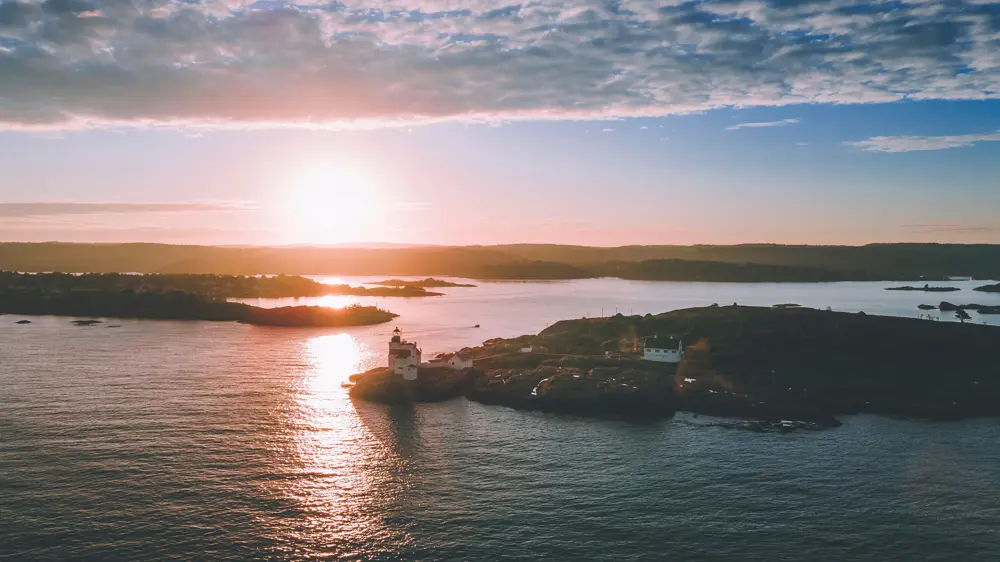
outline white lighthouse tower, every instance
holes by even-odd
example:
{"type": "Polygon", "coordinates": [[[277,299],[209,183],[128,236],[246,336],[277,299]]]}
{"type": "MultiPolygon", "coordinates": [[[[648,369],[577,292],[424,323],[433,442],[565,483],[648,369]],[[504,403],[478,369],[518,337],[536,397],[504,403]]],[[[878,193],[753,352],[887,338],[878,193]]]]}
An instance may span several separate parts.
{"type": "Polygon", "coordinates": [[[397,327],[393,332],[393,336],[389,344],[389,357],[388,355],[389,368],[394,374],[399,375],[405,380],[412,381],[416,380],[418,375],[418,368],[421,362],[421,351],[415,342],[408,342],[402,339],[401,330],[397,327]]]}

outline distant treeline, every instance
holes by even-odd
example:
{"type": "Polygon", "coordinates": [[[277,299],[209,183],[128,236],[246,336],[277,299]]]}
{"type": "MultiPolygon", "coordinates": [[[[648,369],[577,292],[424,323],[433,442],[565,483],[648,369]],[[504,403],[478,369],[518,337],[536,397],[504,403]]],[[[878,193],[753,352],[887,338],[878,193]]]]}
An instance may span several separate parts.
{"type": "Polygon", "coordinates": [[[766,265],[749,263],[744,264],[665,259],[634,262],[614,262],[575,266],[556,262],[534,261],[513,262],[484,267],[484,277],[490,279],[571,279],[605,277],[615,277],[632,280],[667,281],[750,282],[822,282],[856,280],[869,280],[873,278],[863,272],[838,271],[820,268],[766,265]]]}
{"type": "Polygon", "coordinates": [[[26,274],[0,270],[0,290],[14,289],[57,293],[76,291],[180,292],[207,296],[213,298],[260,298],[311,297],[327,295],[384,296],[394,296],[407,297],[440,295],[416,286],[409,285],[371,288],[324,284],[304,277],[283,275],[271,276],[245,276],[202,274],[140,274],[94,273],[81,274],[53,273],[26,274]]]}
{"type": "Polygon", "coordinates": [[[422,246],[376,249],[285,247],[225,247],[134,244],[0,243],[0,269],[31,271],[176,273],[328,275],[445,276],[479,278],[562,279],[612,275],[635,279],[736,281],[741,280],[831,280],[854,279],[901,280],[937,280],[962,275],[982,279],[1000,279],[1000,245],[904,244],[874,244],[863,246],[794,246],[763,244],[724,246],[630,246],[610,248],[534,244],[450,247],[422,246]]]}

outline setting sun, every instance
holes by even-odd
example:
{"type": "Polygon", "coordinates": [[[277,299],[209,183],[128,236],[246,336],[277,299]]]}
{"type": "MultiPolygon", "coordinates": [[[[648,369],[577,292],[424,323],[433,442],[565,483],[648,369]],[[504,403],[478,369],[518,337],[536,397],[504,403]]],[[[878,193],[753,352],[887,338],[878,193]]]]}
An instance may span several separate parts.
{"type": "Polygon", "coordinates": [[[308,167],[295,173],[283,191],[284,222],[289,231],[293,233],[298,241],[319,244],[333,244],[363,240],[370,237],[380,207],[373,179],[353,168],[336,164],[308,167]]]}

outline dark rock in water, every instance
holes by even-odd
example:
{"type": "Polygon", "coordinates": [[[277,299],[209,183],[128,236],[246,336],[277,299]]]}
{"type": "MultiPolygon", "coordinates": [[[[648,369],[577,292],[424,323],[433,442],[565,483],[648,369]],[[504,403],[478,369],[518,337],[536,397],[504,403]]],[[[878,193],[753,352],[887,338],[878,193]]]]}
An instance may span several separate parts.
{"type": "Polygon", "coordinates": [[[101,324],[104,322],[100,320],[87,319],[89,320],[74,320],[70,322],[76,326],[92,326],[97,324],[101,324]]]}
{"type": "Polygon", "coordinates": [[[894,291],[912,291],[935,292],[949,292],[960,291],[960,288],[952,287],[934,287],[927,285],[921,287],[907,286],[886,288],[885,290],[894,291]]]}
{"type": "Polygon", "coordinates": [[[937,307],[933,305],[921,304],[916,308],[923,310],[933,310],[937,309],[937,307]]]}
{"type": "Polygon", "coordinates": [[[975,288],[975,291],[995,293],[1000,293],[1000,283],[992,285],[987,285],[975,288]]]}
{"type": "Polygon", "coordinates": [[[18,324],[29,324],[33,323],[29,320],[20,320],[14,323],[18,324]]]}
{"type": "Polygon", "coordinates": [[[119,325],[110,325],[106,327],[109,328],[120,328],[123,326],[119,325]]]}
{"type": "Polygon", "coordinates": [[[1000,305],[994,305],[968,304],[958,305],[948,302],[942,302],[939,306],[940,310],[945,311],[970,310],[976,311],[980,314],[1000,314],[1000,305]]]}

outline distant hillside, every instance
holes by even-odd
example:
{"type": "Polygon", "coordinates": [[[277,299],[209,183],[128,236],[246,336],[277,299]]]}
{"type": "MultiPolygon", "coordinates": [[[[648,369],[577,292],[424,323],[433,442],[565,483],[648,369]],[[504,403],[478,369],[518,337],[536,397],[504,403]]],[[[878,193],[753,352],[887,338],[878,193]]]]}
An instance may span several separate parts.
{"type": "Polygon", "coordinates": [[[260,247],[226,247],[138,244],[4,243],[0,245],[0,269],[28,271],[252,274],[430,276],[493,278],[558,279],[610,275],[619,275],[637,279],[709,280],[737,280],[736,274],[763,278],[779,274],[784,281],[801,277],[828,280],[851,278],[895,280],[942,279],[953,274],[1000,280],[1000,245],[878,244],[863,246],[789,246],[761,244],[726,246],[630,246],[611,248],[529,244],[494,246],[370,248],[260,247]],[[756,266],[780,266],[799,270],[767,271],[756,266]],[[739,264],[738,270],[704,263],[739,264]],[[627,265],[639,262],[650,262],[642,265],[627,265]]]}
{"type": "Polygon", "coordinates": [[[856,280],[870,280],[871,276],[861,271],[841,271],[815,267],[768,265],[749,263],[736,263],[693,261],[674,259],[663,259],[609,265],[605,270],[606,275],[635,280],[738,282],[822,282],[856,280]]]}

